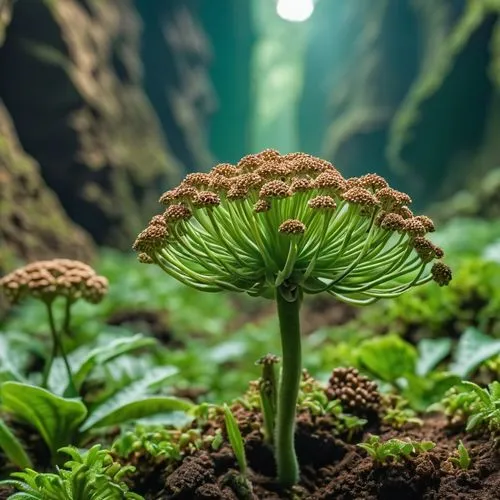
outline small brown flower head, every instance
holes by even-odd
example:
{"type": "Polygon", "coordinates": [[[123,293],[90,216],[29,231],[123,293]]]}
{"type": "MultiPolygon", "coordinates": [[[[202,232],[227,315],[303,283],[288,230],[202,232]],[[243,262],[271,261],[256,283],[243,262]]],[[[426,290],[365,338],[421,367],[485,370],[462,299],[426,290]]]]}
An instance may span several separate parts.
{"type": "Polygon", "coordinates": [[[407,206],[403,206],[395,209],[394,212],[400,215],[405,219],[408,219],[414,217],[414,215],[412,211],[407,206]]]}
{"type": "Polygon", "coordinates": [[[414,217],[421,222],[427,232],[433,232],[435,231],[435,227],[433,221],[428,217],[424,215],[414,217]]]}
{"type": "Polygon", "coordinates": [[[355,204],[361,206],[365,208],[373,208],[379,205],[377,198],[369,191],[363,188],[359,187],[355,187],[346,191],[342,194],[342,198],[350,203],[355,204]]]}
{"type": "Polygon", "coordinates": [[[189,202],[195,197],[197,193],[197,189],[192,186],[187,185],[183,183],[183,184],[172,190],[166,192],[161,196],[160,201],[161,204],[168,206],[173,203],[185,202],[189,202]]]}
{"type": "Polygon", "coordinates": [[[108,286],[107,279],[101,276],[97,276],[94,270],[89,266],[81,262],[67,259],[55,259],[44,261],[38,261],[27,265],[3,277],[0,281],[0,286],[4,291],[9,301],[13,304],[28,296],[50,302],[58,296],[64,296],[73,301],[81,298],[94,303],[99,302],[107,292],[108,286]]]}
{"type": "Polygon", "coordinates": [[[259,175],[264,179],[282,179],[287,177],[290,173],[290,167],[284,162],[279,161],[275,160],[276,161],[267,161],[262,164],[258,169],[254,172],[259,175]]]}
{"type": "Polygon", "coordinates": [[[297,177],[292,180],[290,188],[293,193],[300,192],[304,192],[308,191],[313,188],[313,181],[308,177],[297,177]]]}
{"type": "Polygon", "coordinates": [[[99,303],[102,299],[107,293],[108,289],[108,280],[102,276],[92,276],[86,281],[82,291],[82,298],[88,302],[95,304],[99,303]]]}
{"type": "Polygon", "coordinates": [[[265,160],[254,154],[251,154],[244,157],[238,162],[237,167],[241,172],[246,173],[252,172],[261,166],[265,160]]]}
{"type": "Polygon", "coordinates": [[[364,187],[361,185],[360,178],[358,177],[352,177],[347,179],[346,180],[346,190],[349,190],[355,187],[364,187]]]}
{"type": "Polygon", "coordinates": [[[435,245],[430,241],[423,237],[415,237],[413,240],[413,246],[423,262],[429,262],[436,258],[441,259],[444,255],[443,250],[439,247],[435,245]]]}
{"type": "Polygon", "coordinates": [[[404,230],[405,226],[405,221],[401,215],[394,213],[383,213],[383,216],[381,217],[379,225],[383,229],[391,231],[397,231],[399,232],[404,230]]]}
{"type": "Polygon", "coordinates": [[[335,201],[332,197],[324,195],[320,195],[313,198],[308,202],[308,206],[313,209],[325,211],[331,211],[335,210],[337,206],[335,201]]]}
{"type": "Polygon", "coordinates": [[[437,262],[432,266],[431,272],[433,279],[439,286],[443,286],[448,285],[452,278],[452,274],[451,270],[448,266],[441,262],[437,262]]]}
{"type": "Polygon", "coordinates": [[[149,264],[153,264],[154,262],[154,260],[147,254],[143,252],[138,254],[138,260],[140,263],[149,264]]]}
{"type": "Polygon", "coordinates": [[[230,188],[233,183],[233,179],[229,177],[219,174],[211,174],[210,177],[209,187],[216,191],[226,191],[230,188]]]}
{"type": "Polygon", "coordinates": [[[271,161],[280,160],[281,156],[279,152],[279,151],[272,149],[266,149],[261,152],[254,155],[263,161],[267,162],[271,161]]]}
{"type": "Polygon", "coordinates": [[[191,210],[184,205],[180,204],[176,204],[168,207],[164,213],[164,217],[167,222],[175,222],[183,220],[188,220],[192,215],[191,210]]]}
{"type": "Polygon", "coordinates": [[[271,203],[267,200],[258,200],[254,205],[253,209],[255,213],[260,213],[269,211],[271,208],[271,203]]]}
{"type": "MultiPolygon", "coordinates": [[[[149,253],[162,246],[167,241],[169,233],[166,225],[153,224],[146,227],[138,236],[133,245],[133,250],[143,253],[149,253]]],[[[173,208],[178,205],[172,205],[173,208]]]]}
{"type": "Polygon", "coordinates": [[[280,362],[280,358],[276,355],[272,354],[267,354],[259,359],[256,363],[258,365],[270,365],[277,364],[280,362]]]}
{"type": "Polygon", "coordinates": [[[415,217],[404,220],[404,231],[412,236],[425,236],[426,230],[422,222],[415,217]]]}
{"type": "Polygon", "coordinates": [[[208,186],[210,182],[210,174],[206,173],[191,173],[187,175],[182,183],[188,186],[192,186],[198,188],[203,188],[208,186]]]}
{"type": "Polygon", "coordinates": [[[371,173],[361,176],[357,181],[359,186],[367,189],[371,189],[374,193],[380,189],[388,187],[388,184],[386,180],[378,174],[371,173]]]}
{"type": "Polygon", "coordinates": [[[200,191],[197,195],[193,201],[194,205],[199,208],[208,207],[212,207],[220,205],[220,200],[219,196],[215,193],[208,191],[200,191]]]}
{"type": "Polygon", "coordinates": [[[388,187],[380,189],[377,193],[377,197],[380,201],[383,209],[389,211],[391,211],[400,208],[404,205],[408,205],[411,204],[411,198],[407,194],[388,187]]]}
{"type": "Polygon", "coordinates": [[[296,174],[305,174],[314,176],[329,171],[332,173],[340,174],[330,162],[312,156],[304,153],[291,153],[283,157],[290,165],[292,171],[296,174]]]}
{"type": "Polygon", "coordinates": [[[360,417],[367,417],[376,415],[379,409],[381,401],[381,397],[376,383],[364,376],[360,375],[358,371],[354,368],[344,368],[340,367],[333,370],[327,389],[327,396],[332,400],[336,399],[340,401],[346,413],[351,413],[360,417]]]}
{"type": "Polygon", "coordinates": [[[303,234],[306,230],[306,226],[299,220],[295,219],[288,219],[281,224],[278,229],[279,232],[284,234],[291,235],[299,235],[303,234]]]}
{"type": "Polygon", "coordinates": [[[290,186],[286,183],[282,181],[278,180],[274,180],[268,182],[264,184],[260,190],[259,195],[260,198],[283,198],[287,197],[291,195],[290,186]]]}
{"type": "Polygon", "coordinates": [[[323,172],[317,176],[314,182],[314,187],[318,189],[330,190],[336,193],[340,193],[344,191],[346,187],[346,182],[341,175],[334,172],[323,172]]]}
{"type": "Polygon", "coordinates": [[[156,215],[154,216],[153,216],[148,225],[155,225],[166,226],[166,221],[163,215],[156,215]]]}
{"type": "Polygon", "coordinates": [[[224,177],[228,177],[229,178],[237,176],[239,173],[239,171],[237,167],[231,164],[227,163],[221,163],[223,164],[219,164],[212,168],[210,175],[213,176],[219,175],[224,177]]]}
{"type": "Polygon", "coordinates": [[[246,198],[251,190],[260,188],[263,184],[263,180],[260,176],[255,173],[249,173],[238,176],[232,179],[232,184],[227,194],[227,198],[230,200],[234,200],[246,198]]]}

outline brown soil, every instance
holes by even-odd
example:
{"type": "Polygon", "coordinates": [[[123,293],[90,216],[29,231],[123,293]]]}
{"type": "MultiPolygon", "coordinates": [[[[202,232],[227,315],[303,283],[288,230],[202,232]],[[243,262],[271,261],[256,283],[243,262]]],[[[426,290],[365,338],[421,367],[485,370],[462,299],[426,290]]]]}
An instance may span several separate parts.
{"type": "MultiPolygon", "coordinates": [[[[259,431],[250,432],[245,439],[246,451],[250,469],[249,478],[253,490],[251,494],[243,487],[237,473],[237,465],[229,446],[215,452],[200,452],[185,459],[176,470],[168,474],[155,467],[148,478],[147,469],[141,469],[140,484],[135,483],[136,491],[142,493],[148,500],[159,499],[225,499],[230,500],[257,499],[269,499],[356,500],[360,499],[375,500],[491,499],[500,498],[500,453],[486,436],[475,436],[453,433],[447,428],[446,421],[440,417],[426,418],[422,427],[413,427],[398,431],[391,428],[370,429],[385,440],[393,437],[435,441],[436,447],[432,450],[400,463],[378,465],[354,444],[347,443],[335,437],[325,428],[318,432],[318,425],[311,425],[311,418],[299,419],[296,437],[296,447],[302,473],[300,484],[291,491],[283,491],[274,480],[275,469],[271,451],[263,442],[259,431]],[[458,439],[462,439],[472,459],[471,467],[467,472],[453,467],[447,459],[456,449],[458,439]]],[[[356,436],[356,442],[362,441],[366,436],[356,436]]]]}

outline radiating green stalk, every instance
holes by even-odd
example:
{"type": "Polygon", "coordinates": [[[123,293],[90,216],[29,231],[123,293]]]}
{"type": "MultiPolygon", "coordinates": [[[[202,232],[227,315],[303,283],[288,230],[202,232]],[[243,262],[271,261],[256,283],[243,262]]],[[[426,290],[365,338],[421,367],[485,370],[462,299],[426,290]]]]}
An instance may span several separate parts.
{"type": "Polygon", "coordinates": [[[299,314],[301,300],[297,290],[294,298],[290,301],[286,299],[291,294],[284,284],[276,290],[276,298],[280,327],[282,350],[282,369],[278,397],[275,443],[275,456],[277,464],[279,483],[286,487],[290,487],[297,483],[299,476],[299,471],[294,442],[296,407],[301,377],[301,346],[299,314]]]}

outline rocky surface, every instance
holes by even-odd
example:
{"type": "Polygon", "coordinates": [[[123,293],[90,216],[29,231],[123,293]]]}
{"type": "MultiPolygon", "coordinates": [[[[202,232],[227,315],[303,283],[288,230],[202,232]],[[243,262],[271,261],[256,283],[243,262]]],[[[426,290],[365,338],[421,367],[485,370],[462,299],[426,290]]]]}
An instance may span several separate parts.
{"type": "Polygon", "coordinates": [[[347,175],[357,175],[368,170],[377,171],[422,202],[439,199],[467,186],[477,175],[497,166],[500,155],[500,108],[499,104],[500,78],[499,54],[500,50],[500,3],[495,0],[479,0],[472,2],[449,0],[417,0],[413,2],[390,2],[375,0],[367,7],[363,0],[343,3],[319,2],[313,20],[316,24],[311,33],[307,59],[307,73],[302,104],[303,149],[322,154],[337,163],[347,175]]]}
{"type": "Polygon", "coordinates": [[[69,219],[54,193],[48,189],[40,175],[39,166],[21,148],[12,126],[10,118],[0,100],[0,274],[14,267],[18,259],[29,261],[45,257],[69,257],[87,261],[91,258],[93,245],[89,236],[69,219]]]}
{"type": "Polygon", "coordinates": [[[97,243],[128,248],[139,228],[150,215],[160,193],[179,176],[180,165],[163,138],[158,120],[141,86],[142,70],[139,53],[140,20],[130,1],[106,2],[87,0],[59,0],[55,2],[42,2],[31,0],[19,0],[13,4],[12,17],[0,55],[0,74],[9,76],[0,78],[0,96],[12,118],[23,148],[40,163],[43,178],[49,187],[56,192],[69,217],[92,234],[97,243]]]}

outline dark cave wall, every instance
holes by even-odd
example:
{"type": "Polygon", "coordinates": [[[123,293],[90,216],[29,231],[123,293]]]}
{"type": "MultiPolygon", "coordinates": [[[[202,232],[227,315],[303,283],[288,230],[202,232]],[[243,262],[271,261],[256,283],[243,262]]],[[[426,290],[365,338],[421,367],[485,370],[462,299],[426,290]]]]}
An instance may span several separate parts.
{"type": "Polygon", "coordinates": [[[158,121],[150,104],[141,87],[142,69],[139,54],[140,21],[129,1],[107,2],[68,0],[49,1],[19,0],[13,4],[12,21],[7,29],[4,45],[0,51],[0,75],[0,96],[12,118],[23,148],[40,163],[42,176],[49,187],[55,191],[70,218],[90,232],[97,243],[127,248],[144,222],[154,210],[158,195],[180,176],[180,164],[164,142],[158,121]]]}

